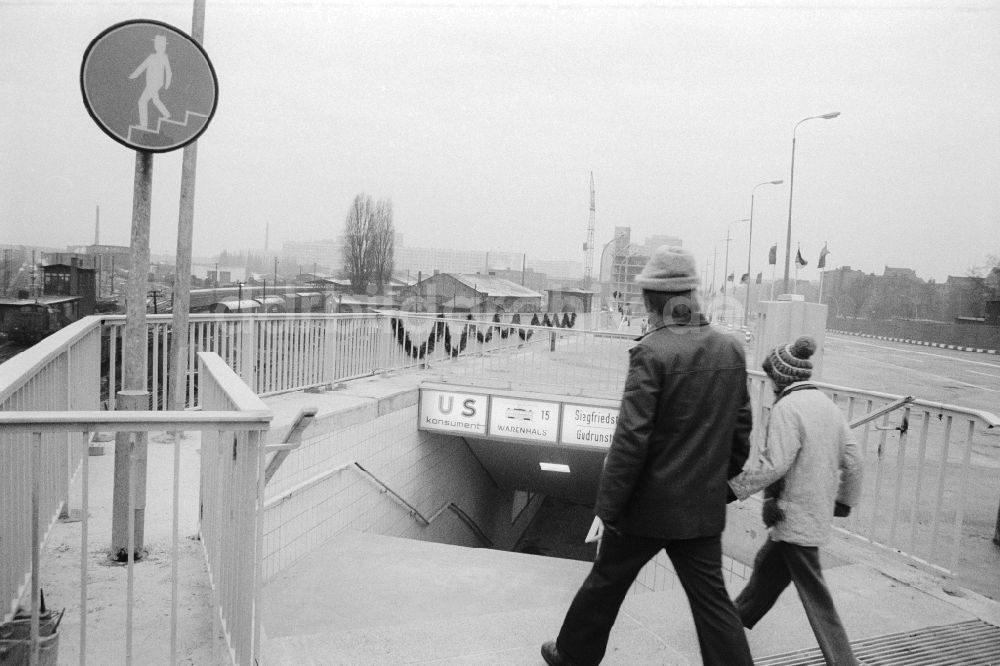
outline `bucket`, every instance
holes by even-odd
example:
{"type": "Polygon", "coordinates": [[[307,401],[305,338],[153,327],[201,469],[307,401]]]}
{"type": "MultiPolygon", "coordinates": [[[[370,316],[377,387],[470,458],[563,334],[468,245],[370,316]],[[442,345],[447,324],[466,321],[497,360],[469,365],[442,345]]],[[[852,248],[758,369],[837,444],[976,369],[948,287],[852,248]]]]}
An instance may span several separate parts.
{"type": "MultiPolygon", "coordinates": [[[[0,624],[0,666],[26,666],[30,663],[31,643],[30,637],[31,625],[31,614],[23,609],[19,609],[11,622],[0,624]]],[[[65,609],[56,614],[46,611],[39,614],[39,666],[57,666],[58,656],[58,633],[57,628],[65,609]]]]}

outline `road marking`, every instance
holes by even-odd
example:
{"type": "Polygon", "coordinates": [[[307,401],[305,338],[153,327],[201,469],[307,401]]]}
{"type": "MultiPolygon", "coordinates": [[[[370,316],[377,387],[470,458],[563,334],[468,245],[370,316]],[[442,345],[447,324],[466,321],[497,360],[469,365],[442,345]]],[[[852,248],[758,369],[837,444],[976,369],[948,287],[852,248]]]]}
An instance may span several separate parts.
{"type": "Polygon", "coordinates": [[[990,363],[961,358],[956,356],[947,355],[915,350],[901,349],[897,347],[891,347],[869,343],[859,341],[846,336],[837,336],[838,340],[864,346],[887,350],[899,353],[910,354],[916,354],[935,357],[952,361],[957,361],[977,365],[993,368],[1000,368],[1000,364],[994,363],[990,363]]]}
{"type": "Polygon", "coordinates": [[[989,373],[985,373],[977,371],[971,370],[969,370],[969,372],[975,374],[990,377],[996,378],[1000,379],[1000,375],[989,373]]]}
{"type": "MultiPolygon", "coordinates": [[[[945,388],[956,388],[960,385],[986,391],[1000,393],[1000,390],[992,388],[969,383],[947,375],[940,374],[926,370],[906,367],[893,362],[877,359],[861,357],[866,363],[873,364],[878,364],[892,368],[896,370],[900,370],[912,373],[916,375],[926,375],[938,380],[945,382],[945,388]]],[[[867,345],[869,346],[880,347],[877,345],[867,345]]],[[[950,359],[950,357],[943,356],[943,358],[950,359]]],[[[969,372],[977,372],[975,371],[969,370],[969,372]]],[[[852,352],[845,352],[849,354],[852,352]]],[[[929,355],[938,356],[933,354],[929,355]]]]}

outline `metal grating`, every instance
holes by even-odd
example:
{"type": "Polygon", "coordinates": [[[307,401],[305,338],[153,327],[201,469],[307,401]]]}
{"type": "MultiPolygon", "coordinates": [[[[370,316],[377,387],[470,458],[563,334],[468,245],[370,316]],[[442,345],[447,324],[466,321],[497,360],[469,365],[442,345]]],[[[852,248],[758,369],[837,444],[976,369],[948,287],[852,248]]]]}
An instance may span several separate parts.
{"type": "MultiPolygon", "coordinates": [[[[1000,666],[1000,627],[976,620],[956,624],[923,628],[918,630],[898,633],[851,642],[860,666],[1000,666]]],[[[817,647],[773,656],[754,661],[758,666],[825,666],[825,660],[817,647]]]]}

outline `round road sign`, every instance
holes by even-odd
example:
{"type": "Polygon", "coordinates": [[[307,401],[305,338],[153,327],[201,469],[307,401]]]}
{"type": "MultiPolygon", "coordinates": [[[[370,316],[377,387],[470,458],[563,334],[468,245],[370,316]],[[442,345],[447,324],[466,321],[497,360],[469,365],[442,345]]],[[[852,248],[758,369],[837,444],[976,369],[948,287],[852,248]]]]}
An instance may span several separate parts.
{"type": "Polygon", "coordinates": [[[109,27],[93,40],[84,53],[80,77],[85,106],[99,127],[116,141],[136,150],[154,152],[167,152],[181,147],[195,140],[205,130],[215,111],[218,98],[218,83],[214,69],[204,49],[187,34],[165,23],[149,20],[131,20],[109,27]]]}

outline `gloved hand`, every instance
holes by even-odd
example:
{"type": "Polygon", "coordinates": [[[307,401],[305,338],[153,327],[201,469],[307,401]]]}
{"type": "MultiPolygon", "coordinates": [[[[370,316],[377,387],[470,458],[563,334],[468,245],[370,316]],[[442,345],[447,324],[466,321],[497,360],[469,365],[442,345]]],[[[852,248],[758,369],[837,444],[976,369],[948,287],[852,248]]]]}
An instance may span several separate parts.
{"type": "Polygon", "coordinates": [[[834,517],[848,517],[851,511],[851,506],[842,503],[838,501],[839,502],[835,502],[834,517]]]}
{"type": "Polygon", "coordinates": [[[762,520],[767,527],[773,527],[776,523],[785,519],[784,511],[779,507],[777,498],[772,498],[764,500],[762,511],[762,520]]]}

